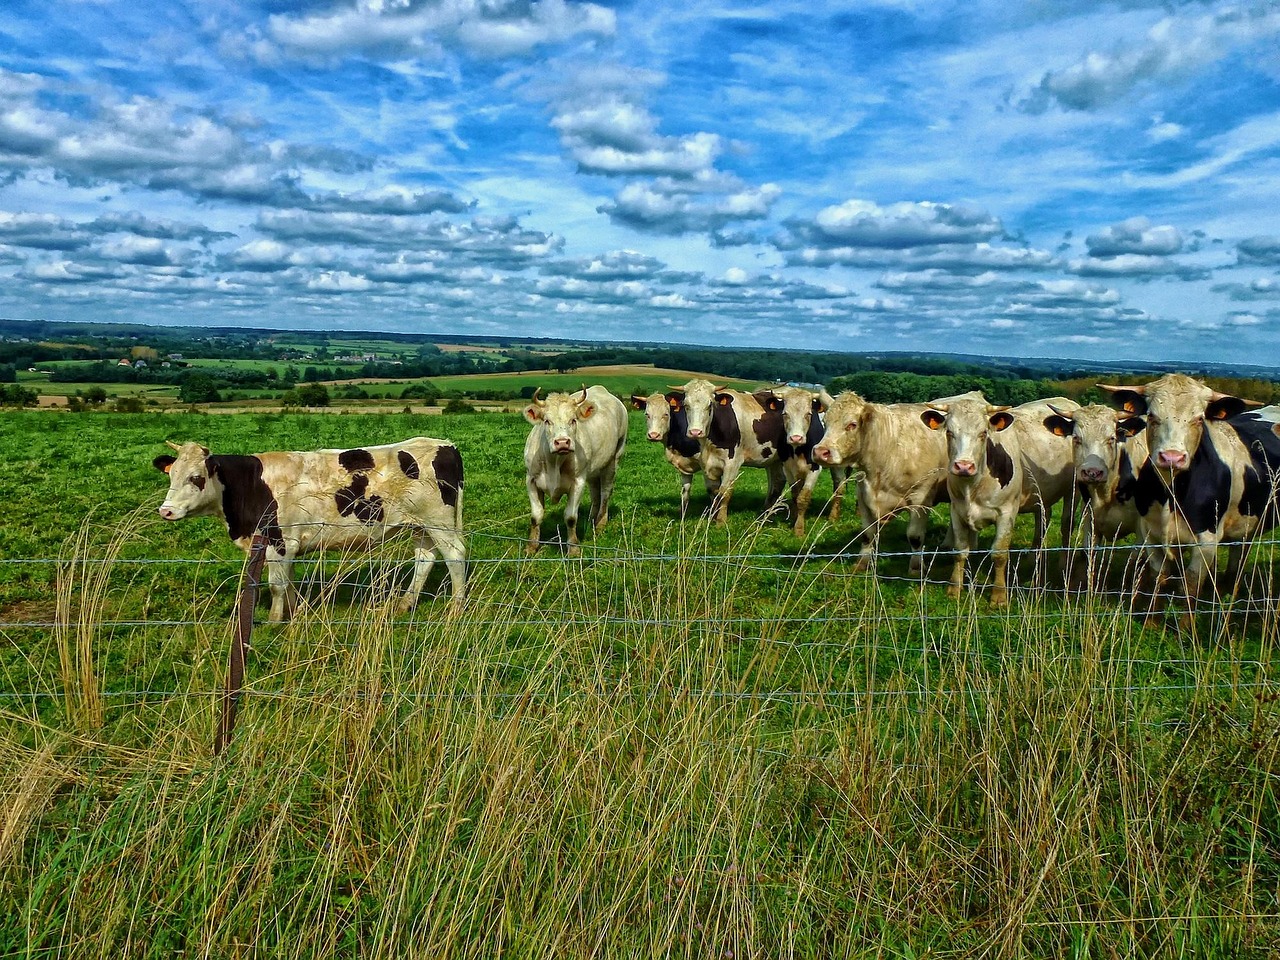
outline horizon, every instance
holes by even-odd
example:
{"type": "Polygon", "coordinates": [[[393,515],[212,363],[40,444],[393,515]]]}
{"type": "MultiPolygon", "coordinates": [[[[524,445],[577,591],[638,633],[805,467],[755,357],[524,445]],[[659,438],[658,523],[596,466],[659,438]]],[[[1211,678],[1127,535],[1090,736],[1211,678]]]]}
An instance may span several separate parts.
{"type": "Polygon", "coordinates": [[[1280,344],[1280,5],[1164,2],[997,4],[600,3],[565,0],[336,0],[328,4],[170,0],[145,7],[104,0],[63,8],[17,0],[0,17],[0,311],[40,321],[482,337],[541,337],[564,341],[1111,362],[1118,351],[1144,362],[1259,366],[1280,344]]]}

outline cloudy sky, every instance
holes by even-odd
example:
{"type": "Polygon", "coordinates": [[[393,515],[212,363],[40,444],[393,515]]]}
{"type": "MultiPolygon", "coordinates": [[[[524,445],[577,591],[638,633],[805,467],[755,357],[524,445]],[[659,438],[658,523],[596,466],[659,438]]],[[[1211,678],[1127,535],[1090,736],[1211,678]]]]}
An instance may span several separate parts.
{"type": "Polygon", "coordinates": [[[6,0],[0,7],[0,315],[21,318],[539,336],[866,350],[926,350],[1008,355],[1280,362],[1280,3],[888,0],[882,3],[520,0],[6,0]]]}

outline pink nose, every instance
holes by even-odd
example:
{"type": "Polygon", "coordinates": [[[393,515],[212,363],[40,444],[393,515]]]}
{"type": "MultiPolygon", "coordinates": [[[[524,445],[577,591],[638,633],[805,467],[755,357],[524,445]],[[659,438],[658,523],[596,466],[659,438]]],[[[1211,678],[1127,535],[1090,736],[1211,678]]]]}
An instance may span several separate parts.
{"type": "Polygon", "coordinates": [[[554,441],[554,447],[557,452],[567,452],[572,450],[572,440],[565,438],[564,439],[558,438],[554,441]]]}
{"type": "Polygon", "coordinates": [[[649,431],[647,435],[649,440],[654,441],[660,440],[661,436],[660,432],[656,431],[649,431]]]}
{"type": "Polygon", "coordinates": [[[1176,469],[1185,466],[1188,458],[1185,452],[1169,450],[1163,450],[1158,453],[1157,459],[1159,467],[1163,467],[1176,469]]]}
{"type": "Polygon", "coordinates": [[[958,476],[974,476],[976,473],[976,462],[967,460],[955,460],[952,465],[952,472],[958,476]]]}
{"type": "Polygon", "coordinates": [[[814,449],[814,455],[820,460],[824,462],[831,462],[833,458],[833,451],[829,448],[819,446],[814,449]]]}
{"type": "Polygon", "coordinates": [[[804,441],[804,435],[798,434],[792,434],[789,438],[790,443],[798,445],[804,441]]]}
{"type": "Polygon", "coordinates": [[[171,507],[161,506],[158,511],[161,517],[167,520],[171,520],[174,519],[174,512],[171,507]]]}
{"type": "Polygon", "coordinates": [[[687,431],[687,435],[691,438],[700,438],[703,432],[700,428],[696,428],[690,427],[687,431]]]}

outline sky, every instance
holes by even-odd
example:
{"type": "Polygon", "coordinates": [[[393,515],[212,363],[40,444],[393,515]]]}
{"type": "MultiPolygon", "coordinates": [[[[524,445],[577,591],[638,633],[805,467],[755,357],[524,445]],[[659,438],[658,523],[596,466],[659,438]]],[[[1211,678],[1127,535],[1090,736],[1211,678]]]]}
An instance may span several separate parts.
{"type": "Polygon", "coordinates": [[[0,7],[0,316],[29,319],[564,338],[859,351],[924,351],[1009,356],[1280,364],[1280,3],[888,0],[884,2],[632,0],[241,0],[6,0],[0,7]]]}

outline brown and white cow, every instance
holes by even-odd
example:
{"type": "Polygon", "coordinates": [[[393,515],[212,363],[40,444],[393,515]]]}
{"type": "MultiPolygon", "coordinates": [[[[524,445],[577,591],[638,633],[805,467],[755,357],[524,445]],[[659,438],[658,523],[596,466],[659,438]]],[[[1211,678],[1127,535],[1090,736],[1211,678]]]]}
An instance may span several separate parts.
{"type": "Polygon", "coordinates": [[[540,529],[548,500],[552,505],[566,496],[565,519],[569,537],[568,555],[575,556],[581,553],[577,522],[580,502],[585,491],[590,487],[590,520],[596,533],[606,524],[619,461],[625,449],[629,416],[623,403],[603,386],[595,385],[576,393],[551,393],[542,401],[535,396],[524,410],[524,416],[533,426],[525,442],[526,485],[531,507],[528,553],[536,553],[540,546],[540,529]]]}
{"type": "MultiPolygon", "coordinates": [[[[1180,570],[1190,611],[1199,598],[1206,575],[1215,571],[1218,549],[1224,539],[1233,541],[1232,572],[1243,559],[1243,542],[1274,516],[1274,507],[1270,505],[1271,473],[1265,449],[1254,458],[1249,441],[1243,438],[1253,420],[1245,411],[1262,404],[1217,392],[1197,379],[1173,372],[1141,386],[1099,385],[1126,414],[1145,417],[1149,456],[1139,470],[1135,498],[1144,526],[1155,579],[1148,613],[1154,614],[1161,593],[1180,570]],[[1235,418],[1241,421],[1240,429],[1227,421],[1235,418]]],[[[1270,429],[1264,423],[1259,436],[1270,429]]]]}
{"type": "MultiPolygon", "coordinates": [[[[681,477],[680,510],[681,520],[687,513],[693,475],[703,470],[701,443],[687,436],[687,418],[684,407],[683,395],[675,392],[664,393],[656,392],[648,396],[632,395],[631,400],[635,408],[644,411],[646,420],[646,436],[649,441],[663,443],[665,457],[681,477]]],[[[719,484],[713,484],[709,476],[703,475],[708,494],[713,498],[719,484]]]]}
{"type": "MultiPolygon", "coordinates": [[[[857,507],[863,530],[857,570],[871,568],[882,528],[891,518],[905,511],[909,514],[907,537],[912,550],[910,571],[918,574],[923,568],[923,552],[929,512],[933,505],[947,500],[946,481],[947,449],[945,435],[928,428],[921,419],[929,404],[885,404],[870,402],[850,390],[833,398],[824,391],[819,395],[825,405],[825,432],[813,451],[815,459],[827,466],[841,466],[857,471],[857,507]]],[[[941,403],[960,398],[935,401],[941,403]]]]}
{"type": "MultiPolygon", "coordinates": [[[[968,555],[976,532],[994,523],[992,605],[1007,604],[1007,570],[1010,545],[1017,513],[1030,512],[1037,516],[1033,549],[1041,546],[1052,506],[1073,494],[1073,465],[1070,441],[1044,430],[1043,421],[1056,408],[1073,410],[1079,406],[1065,397],[1013,407],[989,405],[981,396],[932,405],[922,416],[922,421],[933,430],[945,429],[947,444],[947,488],[951,506],[951,523],[955,560],[947,593],[958,597],[963,588],[968,555]]],[[[1063,510],[1062,527],[1065,541],[1072,527],[1070,500],[1063,510]]]]}
{"type": "MultiPolygon", "coordinates": [[[[831,474],[833,487],[828,518],[833,522],[839,519],[849,469],[839,465],[827,466],[814,456],[814,449],[825,433],[822,415],[827,406],[819,394],[800,387],[782,386],[772,388],[770,392],[781,405],[784,435],[792,451],[784,463],[785,476],[791,490],[794,534],[799,537],[805,536],[806,517],[817,481],[824,468],[831,474]]],[[[765,406],[771,408],[771,402],[766,400],[765,406]]]]}
{"type": "Polygon", "coordinates": [[[1141,519],[1136,502],[1137,474],[1148,455],[1144,420],[1098,404],[1092,404],[1073,411],[1055,406],[1051,415],[1045,418],[1044,425],[1054,435],[1071,438],[1076,482],[1084,516],[1082,543],[1085,563],[1075,566],[1075,576],[1082,577],[1088,572],[1087,564],[1093,562],[1093,549],[1098,542],[1113,542],[1140,531],[1141,519]]]}
{"type": "Polygon", "coordinates": [[[291,617],[297,602],[291,567],[296,557],[316,551],[370,547],[403,530],[413,537],[415,557],[413,578],[401,601],[402,611],[414,607],[438,556],[447,564],[452,590],[452,609],[459,610],[463,602],[466,552],[462,526],[463,470],[459,450],[449,441],[419,437],[392,444],[305,452],[272,452],[249,455],[213,454],[198,443],[168,444],[178,454],[157,457],[152,464],[169,476],[170,488],[158,512],[166,521],[206,515],[223,518],[232,541],[249,553],[255,534],[265,538],[271,603],[269,619],[276,623],[291,617]]]}
{"type": "Polygon", "coordinates": [[[687,436],[699,442],[702,449],[703,468],[710,482],[718,486],[711,509],[716,524],[724,525],[735,485],[743,466],[761,467],[768,472],[766,511],[771,509],[783,493],[785,482],[784,460],[792,452],[785,436],[780,404],[773,404],[774,410],[767,406],[770,395],[767,391],[755,394],[719,387],[704,379],[693,379],[681,387],[672,387],[673,391],[682,397],[688,423],[687,436]]]}

